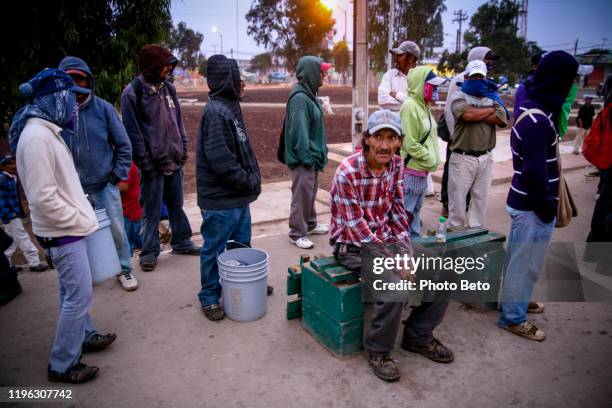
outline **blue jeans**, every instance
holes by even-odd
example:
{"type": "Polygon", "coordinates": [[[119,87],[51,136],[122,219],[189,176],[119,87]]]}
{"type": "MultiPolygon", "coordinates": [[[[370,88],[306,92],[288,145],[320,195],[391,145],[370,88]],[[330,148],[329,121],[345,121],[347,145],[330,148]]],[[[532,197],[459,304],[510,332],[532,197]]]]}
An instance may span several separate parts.
{"type": "Polygon", "coordinates": [[[48,253],[58,272],[60,292],[60,313],[50,359],[50,368],[55,371],[64,372],[79,361],[82,343],[95,334],[95,330],[89,314],[93,295],[91,275],[87,252],[86,240],[82,239],[72,243],[48,249],[48,253]]]}
{"type": "Polygon", "coordinates": [[[128,238],[124,227],[123,216],[123,212],[120,193],[117,187],[109,183],[100,191],[89,194],[89,198],[94,202],[96,208],[102,208],[106,209],[110,222],[111,231],[119,259],[121,266],[123,272],[131,272],[131,253],[128,238]]]}
{"type": "Polygon", "coordinates": [[[411,213],[413,215],[413,219],[411,223],[410,233],[412,237],[421,237],[421,232],[420,209],[422,208],[424,201],[426,192],[425,191],[419,194],[412,194],[404,191],[404,206],[407,212],[411,213]]]}
{"type": "Polygon", "coordinates": [[[166,203],[168,211],[170,224],[172,231],[171,246],[173,250],[180,251],[192,249],[194,245],[191,239],[192,231],[187,217],[183,209],[183,170],[182,168],[167,176],[157,172],[153,179],[145,179],[141,174],[141,202],[143,209],[143,244],[139,262],[148,261],[154,261],[160,254],[160,245],[158,225],[160,220],[162,200],[166,203]]]}
{"type": "Polygon", "coordinates": [[[203,219],[201,227],[201,231],[204,242],[200,253],[201,290],[198,295],[200,302],[203,307],[218,303],[221,295],[221,286],[219,282],[219,277],[217,261],[217,256],[223,251],[228,240],[234,240],[250,247],[251,233],[251,217],[249,205],[243,207],[223,210],[208,210],[202,211],[203,219]]]}
{"type": "Polygon", "coordinates": [[[501,300],[501,312],[498,322],[500,326],[519,324],[526,320],[527,308],[534,286],[538,279],[552,235],[554,228],[555,220],[549,223],[544,223],[533,211],[520,211],[507,206],[507,210],[512,219],[508,237],[505,269],[501,300]]]}
{"type": "Polygon", "coordinates": [[[130,221],[128,217],[124,217],[124,225],[125,231],[128,239],[130,250],[132,255],[135,249],[142,249],[142,242],[141,227],[142,225],[141,220],[130,221]]]}

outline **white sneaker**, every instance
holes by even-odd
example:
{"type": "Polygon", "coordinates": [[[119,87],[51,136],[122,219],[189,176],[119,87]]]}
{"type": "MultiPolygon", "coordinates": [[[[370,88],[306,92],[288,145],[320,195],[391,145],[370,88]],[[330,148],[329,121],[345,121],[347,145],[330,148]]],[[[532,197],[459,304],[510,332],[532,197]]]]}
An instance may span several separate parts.
{"type": "Polygon", "coordinates": [[[305,237],[301,237],[300,239],[294,240],[290,238],[290,241],[300,248],[305,249],[309,249],[313,247],[315,245],[312,241],[305,237]]]}
{"type": "Polygon", "coordinates": [[[308,232],[309,236],[311,234],[325,234],[329,232],[329,226],[325,224],[317,224],[315,228],[313,230],[309,231],[308,232]]]}
{"type": "Polygon", "coordinates": [[[132,291],[137,289],[138,287],[138,282],[132,273],[123,273],[117,276],[117,278],[122,286],[126,291],[132,291]]]}

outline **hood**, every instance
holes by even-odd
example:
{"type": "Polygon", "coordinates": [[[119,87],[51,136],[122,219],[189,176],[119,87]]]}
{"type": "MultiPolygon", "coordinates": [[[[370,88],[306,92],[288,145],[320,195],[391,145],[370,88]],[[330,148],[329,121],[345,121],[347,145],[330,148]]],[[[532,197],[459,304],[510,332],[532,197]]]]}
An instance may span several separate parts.
{"type": "Polygon", "coordinates": [[[424,90],[423,90],[426,77],[432,71],[432,67],[422,66],[417,66],[409,71],[407,78],[408,88],[407,90],[408,96],[424,107],[426,107],[424,100],[424,90]]]}
{"type": "Polygon", "coordinates": [[[227,58],[223,55],[214,55],[208,60],[207,67],[207,82],[209,89],[209,98],[214,99],[222,98],[238,102],[240,93],[240,79],[238,67],[236,62],[227,58]]]}
{"type": "Polygon", "coordinates": [[[480,47],[475,47],[470,50],[468,54],[468,63],[473,61],[475,60],[479,60],[484,61],[485,55],[491,51],[491,49],[490,48],[482,46],[478,46],[480,47]]]}
{"type": "Polygon", "coordinates": [[[168,64],[176,65],[178,61],[169,50],[159,45],[152,44],[146,45],[140,50],[138,58],[138,67],[140,72],[147,81],[152,84],[159,84],[164,80],[161,77],[161,72],[164,66],[168,64]]]}
{"type": "Polygon", "coordinates": [[[316,100],[317,93],[320,86],[320,80],[322,59],[314,56],[304,56],[299,61],[297,65],[297,73],[298,84],[311,98],[316,100]]]}
{"type": "Polygon", "coordinates": [[[541,104],[551,112],[555,114],[560,111],[571,88],[576,75],[579,64],[573,56],[563,51],[553,51],[546,54],[539,63],[527,88],[527,98],[541,104]]]}
{"type": "Polygon", "coordinates": [[[66,56],[59,64],[58,68],[64,71],[75,69],[86,73],[89,79],[91,94],[88,96],[86,101],[82,104],[81,108],[87,105],[93,97],[95,84],[93,75],[89,67],[85,61],[77,57],[71,56],[66,56]]]}
{"type": "Polygon", "coordinates": [[[603,87],[604,107],[605,106],[612,102],[612,74],[609,74],[607,77],[603,87]]]}

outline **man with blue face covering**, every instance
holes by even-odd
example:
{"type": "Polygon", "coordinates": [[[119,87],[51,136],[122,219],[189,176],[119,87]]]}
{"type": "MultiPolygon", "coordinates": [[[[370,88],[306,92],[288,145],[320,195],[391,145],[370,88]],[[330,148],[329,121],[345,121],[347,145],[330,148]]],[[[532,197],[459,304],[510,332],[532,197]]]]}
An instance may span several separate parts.
{"type": "Polygon", "coordinates": [[[91,379],[99,372],[98,367],[88,366],[80,362],[81,352],[95,350],[87,346],[88,341],[96,337],[96,351],[106,347],[116,339],[115,334],[97,335],[89,314],[92,301],[92,283],[86,243],[84,238],[97,230],[98,224],[94,211],[84,193],[71,154],[63,139],[76,131],[78,112],[77,93],[90,93],[88,89],[77,87],[68,74],[58,69],[45,69],[19,88],[20,93],[27,101],[27,105],[15,115],[10,132],[11,147],[16,150],[17,166],[29,205],[33,231],[51,259],[58,272],[60,290],[60,314],[48,369],[48,380],[55,382],[82,383],[91,379]]]}
{"type": "Polygon", "coordinates": [[[492,151],[496,143],[496,126],[505,127],[509,119],[509,114],[497,92],[495,84],[487,79],[487,67],[484,61],[474,60],[469,63],[466,70],[465,80],[461,86],[461,90],[456,92],[449,102],[454,120],[454,131],[450,147],[451,153],[449,161],[449,183],[448,188],[449,204],[449,226],[455,228],[483,226],[492,176],[493,166],[492,151]],[[466,212],[466,197],[468,193],[472,194],[469,208],[466,212]]]}

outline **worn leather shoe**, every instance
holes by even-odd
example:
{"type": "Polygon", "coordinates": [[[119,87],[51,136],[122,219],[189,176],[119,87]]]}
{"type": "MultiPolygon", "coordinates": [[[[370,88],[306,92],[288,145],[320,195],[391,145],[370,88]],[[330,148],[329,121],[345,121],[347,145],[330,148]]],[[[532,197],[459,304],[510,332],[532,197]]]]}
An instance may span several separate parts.
{"type": "Polygon", "coordinates": [[[115,341],[117,336],[113,333],[110,333],[103,335],[96,333],[88,340],[83,343],[82,348],[82,352],[91,352],[103,350],[115,341]]]}
{"type": "Polygon", "coordinates": [[[217,304],[211,304],[213,305],[203,306],[202,309],[207,319],[208,319],[212,321],[218,321],[224,319],[225,316],[224,311],[221,305],[217,304]]]}
{"type": "Polygon", "coordinates": [[[399,369],[395,360],[391,358],[389,354],[371,354],[367,351],[365,351],[364,354],[375,375],[383,380],[387,382],[393,382],[399,380],[401,376],[399,369]]]}
{"type": "Polygon", "coordinates": [[[418,346],[411,344],[402,342],[401,347],[405,350],[412,352],[421,354],[426,357],[433,361],[441,363],[451,363],[454,359],[454,355],[451,349],[445,346],[437,339],[433,338],[431,342],[426,346],[418,346]]]}
{"type": "Polygon", "coordinates": [[[94,378],[99,371],[99,368],[95,366],[87,366],[79,361],[79,362],[71,367],[65,372],[60,372],[51,370],[50,365],[48,369],[48,380],[52,382],[74,383],[73,384],[86,382],[94,378]]]}
{"type": "Polygon", "coordinates": [[[193,246],[192,248],[184,250],[173,250],[172,253],[178,255],[184,255],[199,256],[201,251],[201,247],[197,246],[193,246]]]}

